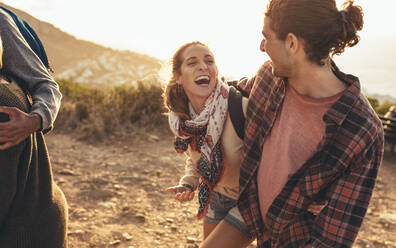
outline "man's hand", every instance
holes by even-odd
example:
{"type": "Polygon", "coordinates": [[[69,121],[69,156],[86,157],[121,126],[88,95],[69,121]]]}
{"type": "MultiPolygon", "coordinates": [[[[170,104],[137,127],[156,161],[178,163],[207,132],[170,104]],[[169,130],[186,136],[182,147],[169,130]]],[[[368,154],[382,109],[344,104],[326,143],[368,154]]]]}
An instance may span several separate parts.
{"type": "Polygon", "coordinates": [[[40,129],[41,120],[38,114],[28,114],[14,107],[8,107],[0,106],[0,113],[6,114],[9,118],[9,122],[0,122],[0,150],[4,150],[14,146],[21,142],[31,134],[36,131],[40,129]]]}

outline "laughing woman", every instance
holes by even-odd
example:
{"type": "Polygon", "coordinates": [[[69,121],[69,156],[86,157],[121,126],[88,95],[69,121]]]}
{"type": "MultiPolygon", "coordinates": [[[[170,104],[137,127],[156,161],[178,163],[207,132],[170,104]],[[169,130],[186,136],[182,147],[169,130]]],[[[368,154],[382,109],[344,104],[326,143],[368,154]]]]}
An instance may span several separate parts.
{"type": "MultiPolygon", "coordinates": [[[[169,120],[170,126],[176,137],[175,142],[175,150],[180,153],[184,152],[188,157],[186,164],[186,173],[181,179],[179,185],[166,189],[166,191],[175,193],[175,198],[180,201],[188,201],[193,199],[195,191],[198,187],[199,208],[197,218],[204,218],[203,223],[204,241],[200,247],[246,247],[253,241],[237,207],[237,202],[239,191],[239,184],[240,154],[243,144],[243,140],[239,138],[230,119],[228,105],[229,96],[235,92],[226,84],[218,79],[218,71],[213,54],[207,46],[200,42],[191,42],[180,47],[173,56],[172,63],[172,74],[165,91],[164,97],[165,103],[169,111],[169,120]]],[[[242,97],[242,107],[245,114],[248,99],[242,97]]]]}

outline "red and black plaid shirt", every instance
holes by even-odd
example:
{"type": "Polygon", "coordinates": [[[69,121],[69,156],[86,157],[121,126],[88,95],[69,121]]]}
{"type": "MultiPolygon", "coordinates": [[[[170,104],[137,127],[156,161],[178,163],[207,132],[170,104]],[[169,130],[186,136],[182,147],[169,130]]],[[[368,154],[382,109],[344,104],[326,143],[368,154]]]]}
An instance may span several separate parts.
{"type": "Polygon", "coordinates": [[[243,158],[240,173],[240,198],[238,204],[243,217],[250,230],[252,235],[257,236],[258,247],[267,247],[264,242],[271,243],[271,247],[350,247],[354,242],[366,212],[373,190],[379,166],[383,156],[383,129],[380,121],[366,99],[361,93],[359,79],[353,76],[344,74],[333,64],[333,70],[336,76],[346,84],[347,88],[337,102],[333,104],[323,118],[326,126],[325,134],[316,151],[288,181],[269,209],[264,224],[259,207],[257,184],[257,169],[260,164],[263,144],[281,110],[285,93],[286,83],[284,79],[272,76],[271,65],[268,61],[251,80],[240,80],[236,87],[250,95],[246,119],[243,158]],[[312,201],[327,200],[328,204],[316,217],[306,210],[312,201]],[[270,241],[266,240],[264,233],[270,234],[270,241]]]}

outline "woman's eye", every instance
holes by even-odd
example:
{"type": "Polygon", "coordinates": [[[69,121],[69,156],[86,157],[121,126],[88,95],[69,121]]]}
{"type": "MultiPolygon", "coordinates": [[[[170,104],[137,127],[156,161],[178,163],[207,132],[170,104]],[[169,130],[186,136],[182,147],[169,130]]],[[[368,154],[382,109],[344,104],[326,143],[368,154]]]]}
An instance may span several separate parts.
{"type": "Polygon", "coordinates": [[[208,60],[207,63],[209,64],[213,64],[215,62],[212,60],[208,60]]]}
{"type": "Polygon", "coordinates": [[[189,66],[191,66],[196,64],[196,62],[190,62],[186,64],[189,66]]]}

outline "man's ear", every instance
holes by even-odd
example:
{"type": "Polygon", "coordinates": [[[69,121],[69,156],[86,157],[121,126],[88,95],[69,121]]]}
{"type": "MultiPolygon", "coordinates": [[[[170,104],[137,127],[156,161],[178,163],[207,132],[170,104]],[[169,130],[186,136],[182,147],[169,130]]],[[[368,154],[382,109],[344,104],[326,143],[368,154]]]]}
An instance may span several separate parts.
{"type": "Polygon", "coordinates": [[[299,48],[300,50],[301,45],[302,45],[300,40],[296,35],[292,33],[288,33],[286,37],[285,42],[286,50],[287,50],[292,54],[298,53],[297,52],[299,48]]]}

